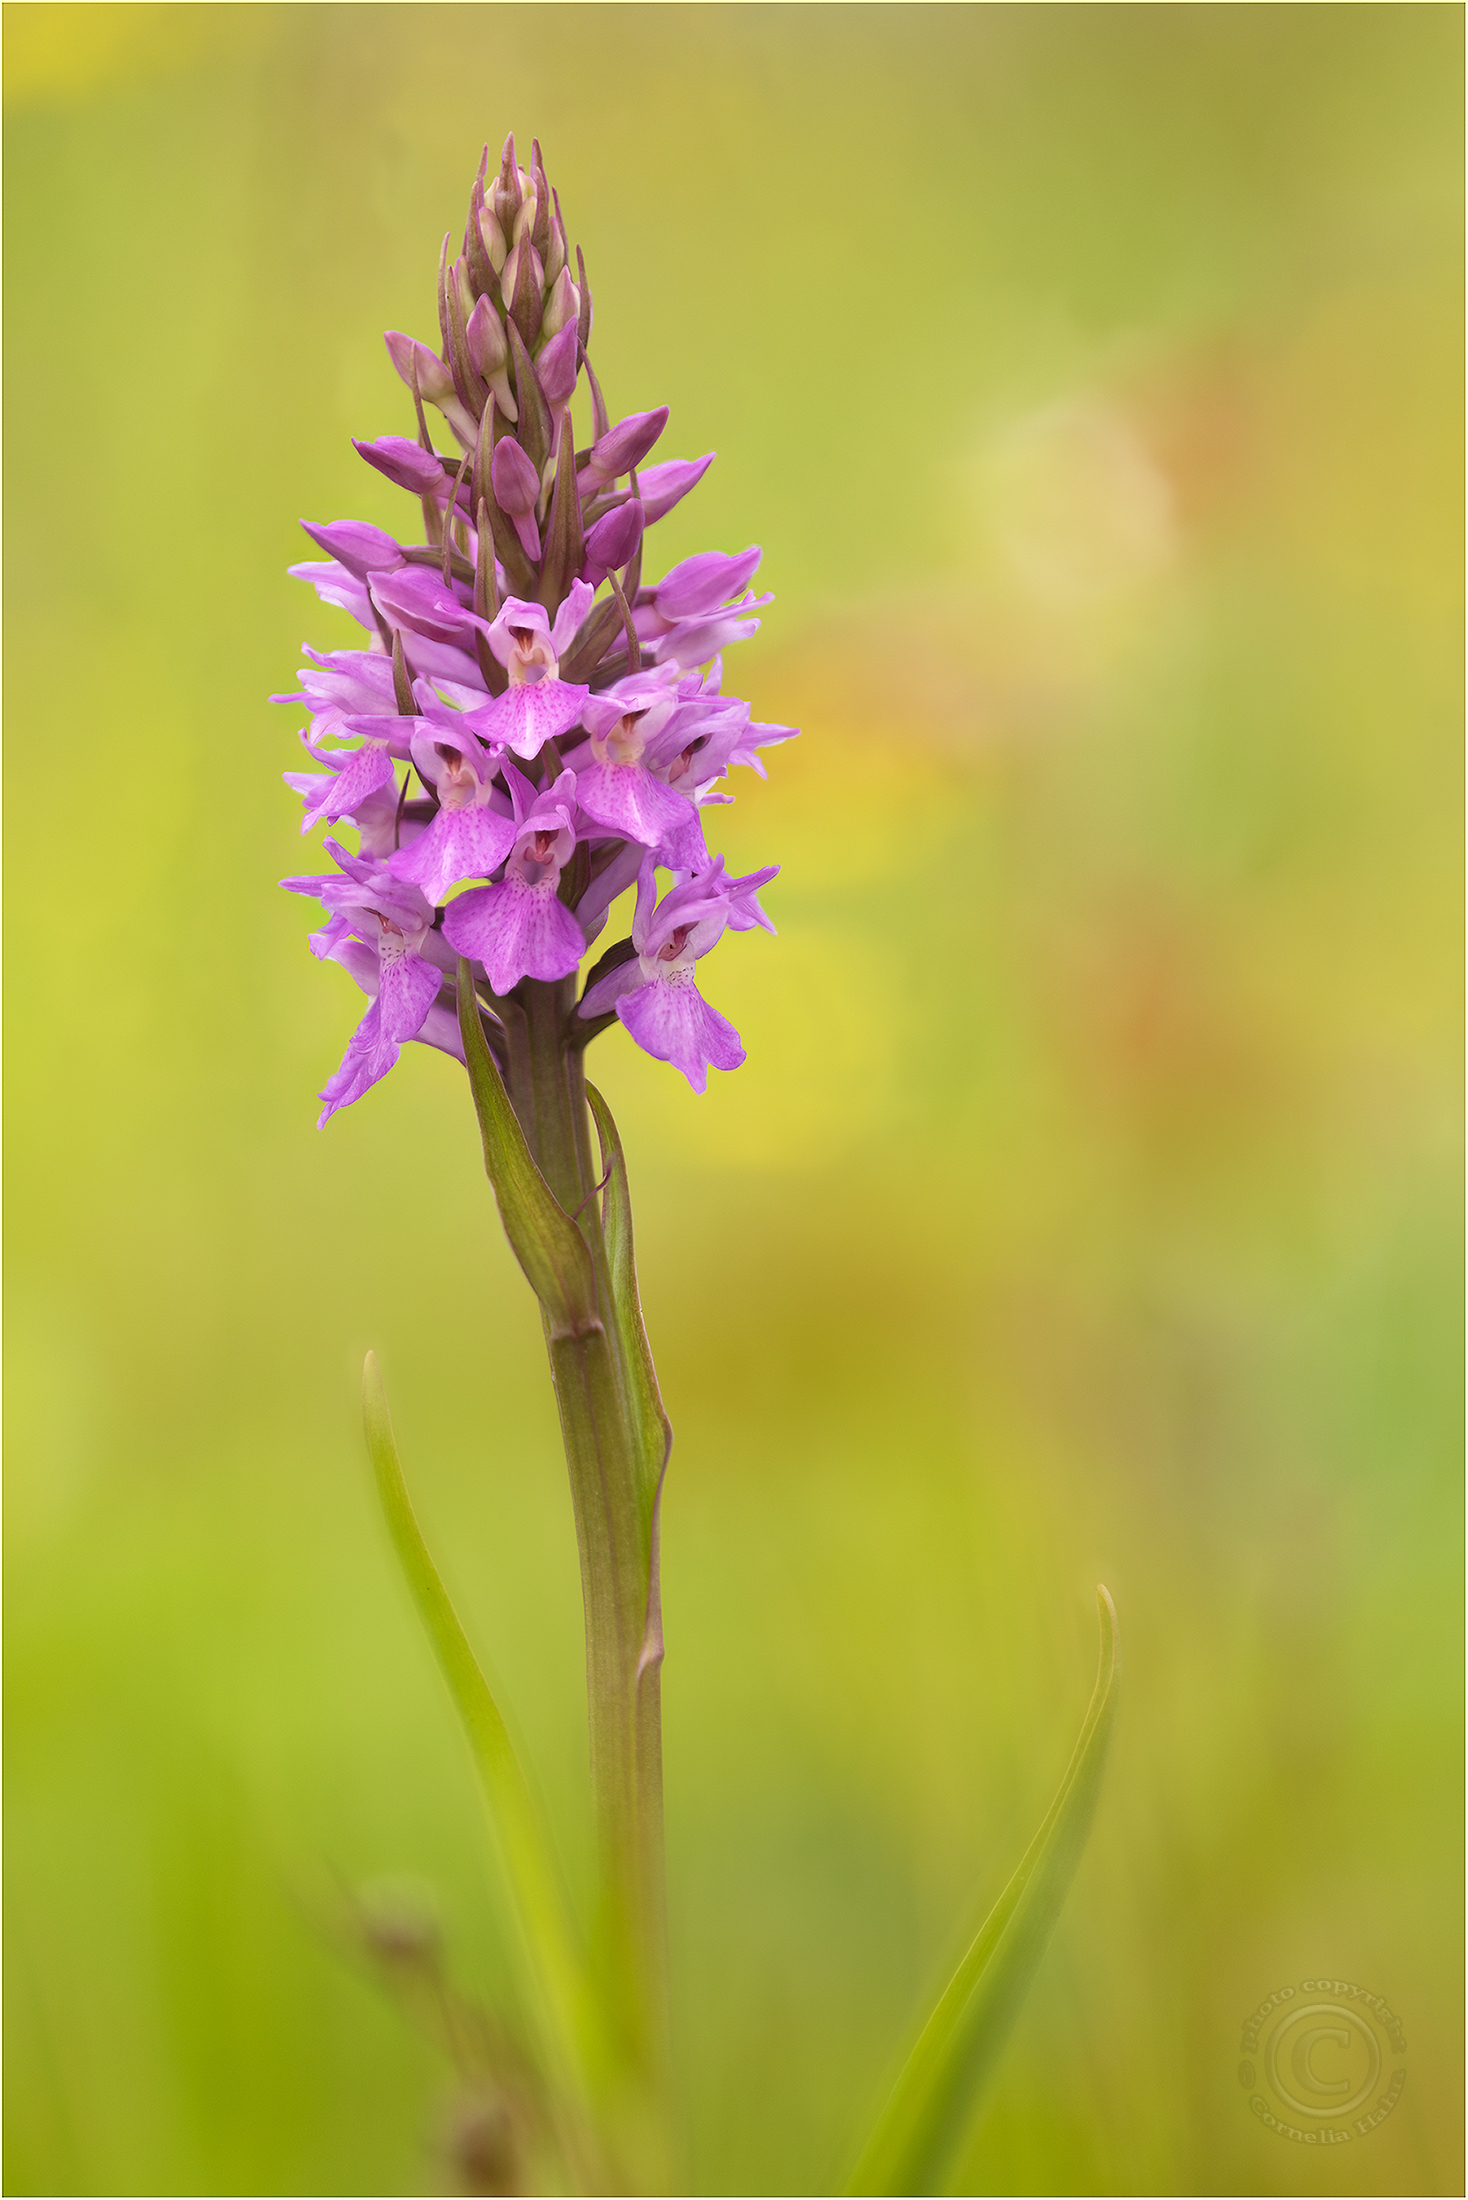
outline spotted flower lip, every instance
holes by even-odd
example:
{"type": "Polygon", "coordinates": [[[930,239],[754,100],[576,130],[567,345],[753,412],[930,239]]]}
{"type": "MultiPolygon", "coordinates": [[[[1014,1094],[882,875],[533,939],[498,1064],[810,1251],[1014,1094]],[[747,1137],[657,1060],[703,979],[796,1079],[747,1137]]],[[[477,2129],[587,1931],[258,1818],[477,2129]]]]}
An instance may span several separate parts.
{"type": "Polygon", "coordinates": [[[503,996],[524,977],[553,982],[575,971],[587,944],[580,923],[559,896],[560,877],[576,841],[576,776],[565,770],[550,789],[540,793],[514,766],[505,767],[515,812],[515,837],[502,880],[485,888],[472,888],[454,899],[446,909],[443,930],[448,944],[483,967],[493,992],[503,996]]]}
{"type": "Polygon", "coordinates": [[[514,843],[515,828],[509,804],[494,782],[499,755],[486,749],[465,726],[452,727],[439,720],[424,725],[418,721],[413,744],[414,764],[427,784],[433,785],[440,808],[423,834],[408,847],[399,847],[387,861],[392,877],[414,883],[432,904],[441,902],[453,886],[466,879],[488,877],[503,862],[514,843]]]}
{"type": "MultiPolygon", "coordinates": [[[[384,339],[419,433],[377,435],[354,443],[365,464],[411,499],[412,524],[402,528],[351,519],[301,522],[319,555],[289,569],[364,630],[364,648],[305,653],[296,691],[272,699],[299,708],[305,761],[283,776],[302,804],[302,828],[352,826],[356,853],[327,840],[333,871],[287,885],[323,900],[327,919],[309,938],[312,953],[349,971],[370,1003],[323,1097],[323,1120],[377,1083],[410,1039],[462,1058],[452,1006],[439,989],[463,949],[496,994],[567,982],[635,883],[633,935],[606,953],[582,1005],[581,1030],[619,1019],[646,1052],[675,1063],[700,1091],[709,1070],[744,1059],[737,1033],[700,996],[694,970],[723,935],[771,926],[757,896],[770,871],[731,881],[708,840],[735,765],[765,772],[761,752],[795,730],[753,721],[748,703],[723,692],[723,652],[755,632],[770,596],[754,594],[760,549],[698,551],[658,577],[652,528],[700,484],[714,457],[659,458],[671,415],[663,404],[612,415],[591,364],[592,296],[537,148],[523,169],[509,140],[497,175],[485,164],[473,187],[461,255],[448,240],[439,268],[439,348],[398,330],[384,339]],[[429,417],[447,425],[435,448],[429,417]]],[[[571,1030],[569,993],[549,1029],[571,1030]]]]}
{"type": "Polygon", "coordinates": [[[676,833],[687,823],[690,813],[687,797],[674,791],[651,767],[647,754],[676,709],[677,699],[668,683],[632,678],[588,702],[581,719],[590,739],[576,752],[578,797],[587,816],[607,830],[648,847],[655,847],[670,833],[676,833]]]}
{"type": "Polygon", "coordinates": [[[638,954],[611,971],[586,993],[577,1011],[584,1019],[613,1011],[644,1051],[679,1068],[697,1093],[705,1091],[709,1066],[730,1071],[746,1059],[738,1032],[699,993],[693,966],[711,950],[729,922],[733,903],[747,909],[760,886],[776,875],[774,867],[737,881],[727,880],[720,857],[701,876],[685,880],[657,901],[655,859],[650,854],[641,866],[631,938],[638,954]]]}
{"type": "Polygon", "coordinates": [[[285,781],[302,794],[306,806],[300,830],[304,836],[321,822],[333,822],[352,815],[381,791],[394,777],[392,754],[383,742],[367,742],[359,750],[343,752],[340,764],[334,758],[326,774],[284,774],[285,781]]]}
{"type": "Polygon", "coordinates": [[[547,741],[556,739],[576,726],[589,694],[587,687],[548,677],[508,688],[503,695],[491,699],[458,683],[438,682],[438,693],[418,682],[415,689],[421,708],[434,726],[448,725],[456,718],[478,741],[499,751],[507,750],[527,761],[536,757],[547,741]],[[457,706],[456,711],[446,711],[438,696],[445,693],[457,706]]]}
{"type": "Polygon", "coordinates": [[[390,923],[383,923],[378,941],[378,987],[365,1016],[351,1037],[340,1067],[326,1082],[319,1096],[324,1104],[317,1126],[322,1128],[334,1112],[361,1097],[395,1065],[404,1043],[419,1036],[438,997],[442,981],[440,972],[407,944],[390,923]]]}
{"type": "Polygon", "coordinates": [[[376,796],[394,776],[394,758],[408,755],[411,723],[399,716],[354,715],[328,718],[306,745],[315,762],[324,767],[322,773],[282,775],[304,798],[306,807],[301,828],[303,835],[319,823],[352,816],[360,806],[376,796]],[[318,745],[323,737],[361,737],[360,748],[329,752],[318,745]]]}

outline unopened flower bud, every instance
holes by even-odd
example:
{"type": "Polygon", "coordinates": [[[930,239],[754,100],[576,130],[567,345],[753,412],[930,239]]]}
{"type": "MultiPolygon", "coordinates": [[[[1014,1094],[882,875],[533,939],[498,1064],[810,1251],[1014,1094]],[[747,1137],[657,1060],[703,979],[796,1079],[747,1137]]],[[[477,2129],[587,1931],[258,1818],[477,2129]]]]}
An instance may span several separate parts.
{"type": "Polygon", "coordinates": [[[507,241],[500,226],[490,201],[487,197],[480,209],[478,218],[481,237],[490,262],[496,276],[500,275],[506,260],[508,249],[507,241]]]}
{"type": "Polygon", "coordinates": [[[535,564],[541,559],[541,545],[535,510],[541,486],[536,468],[513,437],[506,436],[496,444],[490,470],[494,496],[501,509],[509,516],[526,556],[535,564]]]}
{"type": "Polygon", "coordinates": [[[532,511],[539,495],[540,483],[536,469],[514,438],[506,435],[496,444],[490,470],[495,497],[501,508],[513,518],[532,511]]]}
{"type": "Polygon", "coordinates": [[[500,320],[487,296],[479,299],[466,324],[465,337],[470,363],[492,390],[498,409],[512,421],[518,419],[518,408],[511,389],[508,373],[508,347],[500,320]]]}
{"type": "Polygon", "coordinates": [[[363,522],[340,522],[324,525],[302,521],[302,528],[326,554],[359,578],[365,578],[370,572],[395,570],[405,562],[401,548],[395,539],[379,528],[363,522]]]}
{"type": "Polygon", "coordinates": [[[640,501],[630,500],[602,516],[590,530],[585,541],[586,561],[582,576],[593,586],[598,586],[608,572],[624,567],[635,554],[641,542],[644,528],[644,512],[640,501]]]}
{"type": "Polygon", "coordinates": [[[534,140],[532,160],[532,188],[535,204],[530,234],[543,264],[550,250],[552,209],[550,191],[545,172],[538,140],[534,140]]]}
{"type": "Polygon", "coordinates": [[[545,302],[541,330],[542,342],[548,341],[568,325],[577,322],[579,310],[579,295],[564,264],[553,282],[545,302]]]}
{"type": "Polygon", "coordinates": [[[546,281],[548,286],[553,285],[568,262],[568,253],[565,226],[560,213],[558,197],[552,192],[553,210],[549,246],[544,256],[546,281]]]}
{"type": "MultiPolygon", "coordinates": [[[[541,261],[528,234],[519,234],[513,245],[501,275],[501,285],[507,312],[515,321],[527,346],[533,345],[539,334],[543,316],[544,273],[541,261]]],[[[522,225],[517,216],[517,230],[522,225]]]]}
{"type": "Polygon", "coordinates": [[[385,336],[385,342],[396,369],[409,388],[416,386],[423,400],[437,404],[444,398],[455,396],[453,378],[448,367],[427,345],[398,331],[388,331],[385,336]]]}
{"type": "Polygon", "coordinates": [[[400,436],[385,436],[372,441],[354,440],[354,447],[364,459],[397,485],[420,495],[441,492],[445,480],[441,464],[436,455],[424,451],[419,444],[400,436]]]}
{"type": "Polygon", "coordinates": [[[508,349],[502,325],[489,300],[486,296],[476,303],[466,322],[466,338],[470,359],[476,371],[486,380],[506,365],[508,349]]]}
{"type": "Polygon", "coordinates": [[[574,391],[578,373],[579,343],[575,322],[573,318],[542,350],[535,364],[536,375],[548,404],[553,410],[567,404],[574,391]]]}
{"type": "MultiPolygon", "coordinates": [[[[506,138],[502,152],[500,173],[493,192],[496,217],[508,241],[521,201],[520,172],[516,163],[514,137],[512,131],[506,138]]],[[[486,200],[491,196],[487,190],[486,200]]]]}
{"type": "Polygon", "coordinates": [[[669,416],[668,408],[664,406],[651,411],[628,416],[614,426],[593,445],[581,482],[583,497],[592,495],[638,465],[658,440],[669,416]]]}
{"type": "Polygon", "coordinates": [[[411,389],[415,387],[420,397],[440,410],[466,448],[471,447],[475,438],[476,420],[458,396],[452,374],[441,358],[426,345],[397,331],[389,331],[384,338],[395,367],[405,384],[411,389]]]}

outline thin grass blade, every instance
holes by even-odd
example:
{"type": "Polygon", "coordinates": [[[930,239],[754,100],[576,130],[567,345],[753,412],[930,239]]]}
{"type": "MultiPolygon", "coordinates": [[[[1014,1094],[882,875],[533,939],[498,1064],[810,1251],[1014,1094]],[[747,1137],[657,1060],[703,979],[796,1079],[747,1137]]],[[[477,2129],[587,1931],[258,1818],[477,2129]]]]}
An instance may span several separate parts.
{"type": "Polygon", "coordinates": [[[486,1798],[491,1825],[523,1931],[528,1965],[542,2004],[539,2014],[560,2085],[581,2092],[588,2069],[601,2059],[595,2006],[552,1854],[502,1716],[425,1543],[408,1496],[375,1354],[368,1352],[364,1368],[363,1407],[366,1438],[379,1493],[396,1554],[463,1725],[486,1798]]]}
{"type": "Polygon", "coordinates": [[[1114,1722],[1117,1661],[1116,1614],[1108,1590],[1099,1586],[1100,1660],[1093,1695],[1073,1756],[1055,1801],[1012,1878],[991,1911],[916,2043],[847,2189],[858,2195],[908,2195],[937,2193],[1047,1946],[1090,1830],[1114,1722]]]}

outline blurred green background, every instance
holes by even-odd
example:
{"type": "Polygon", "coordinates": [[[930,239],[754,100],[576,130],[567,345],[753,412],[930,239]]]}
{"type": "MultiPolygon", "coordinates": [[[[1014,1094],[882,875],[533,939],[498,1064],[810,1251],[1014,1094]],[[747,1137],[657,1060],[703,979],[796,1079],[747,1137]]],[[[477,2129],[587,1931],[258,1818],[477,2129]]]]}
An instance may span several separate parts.
{"type": "Polygon", "coordinates": [[[505,1992],[504,1937],[468,1765],[373,1508],[358,1429],[357,1380],[369,1344],[381,1357],[422,1515],[532,1758],[575,1884],[588,1868],[575,1547],[533,1304],[499,1239],[460,1074],[411,1048],[388,1083],[321,1135],[313,1096],[361,1002],[304,947],[310,911],[273,882],[302,863],[290,764],[296,720],[262,699],[290,683],[303,635],[331,647],[361,638],[282,570],[305,551],[296,516],[400,519],[407,502],[353,458],[348,435],[406,431],[410,411],[379,340],[389,326],[430,334],[444,228],[460,225],[482,137],[538,133],[598,297],[595,355],[616,411],[668,402],[667,450],[720,460],[655,540],[663,560],[763,544],[778,598],[728,681],[757,714],[801,724],[724,819],[731,867],[782,862],[778,940],[731,939],[706,969],[750,1056],[702,1100],[614,1032],[593,1053],[635,1172],[644,1295],[678,1441],[665,1515],[670,1873],[682,2083],[694,2188],[707,2193],[830,2192],[915,2020],[1053,1793],[1091,1684],[1094,1583],[1110,1584],[1127,1658],[1119,1744],[1090,1853],[954,2188],[971,2193],[1461,2192],[1458,825],[1461,14],[1455,6],[11,6],[6,11],[9,1017],[9,2191],[17,2193],[419,2193],[444,2190],[452,2079],[340,1940],[339,1888],[407,1874],[436,1890],[458,1979],[487,1998],[505,1992]],[[1401,2011],[1410,2079],[1401,2106],[1369,2141],[1316,2155],[1262,2129],[1236,2081],[1240,2022],[1261,1996],[1318,1968],[1382,1992],[1401,2011]]]}

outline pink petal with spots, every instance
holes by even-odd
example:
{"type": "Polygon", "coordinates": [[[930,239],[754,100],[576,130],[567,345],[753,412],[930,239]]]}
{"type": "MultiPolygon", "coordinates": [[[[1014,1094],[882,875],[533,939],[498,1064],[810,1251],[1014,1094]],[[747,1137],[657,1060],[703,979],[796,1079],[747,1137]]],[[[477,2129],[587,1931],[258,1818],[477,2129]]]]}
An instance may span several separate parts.
{"type": "Polygon", "coordinates": [[[498,885],[472,891],[456,898],[445,912],[444,936],[459,952],[483,964],[494,992],[505,995],[524,976],[550,981],[569,975],[578,965],[586,945],[580,925],[557,896],[555,882],[548,878],[532,887],[513,873],[498,885]]]}
{"type": "Polygon", "coordinates": [[[616,1014],[644,1051],[679,1068],[697,1094],[705,1090],[708,1065],[728,1072],[744,1062],[745,1052],[736,1029],[701,998],[691,968],[682,969],[626,994],[616,1001],[616,1014]]]}
{"type": "Polygon", "coordinates": [[[387,748],[371,743],[360,750],[346,753],[342,766],[326,783],[314,806],[306,811],[301,832],[308,832],[317,822],[350,816],[354,810],[393,777],[393,760],[387,748]]]}
{"type": "Polygon", "coordinates": [[[453,810],[441,809],[419,840],[388,857],[388,869],[394,877],[417,884],[431,903],[441,902],[451,886],[466,878],[486,877],[502,863],[515,843],[516,829],[513,821],[482,804],[453,810]]]}
{"type": "Polygon", "coordinates": [[[577,799],[588,817],[621,835],[651,848],[686,824],[692,806],[640,764],[599,763],[592,761],[577,773],[577,799]]]}

